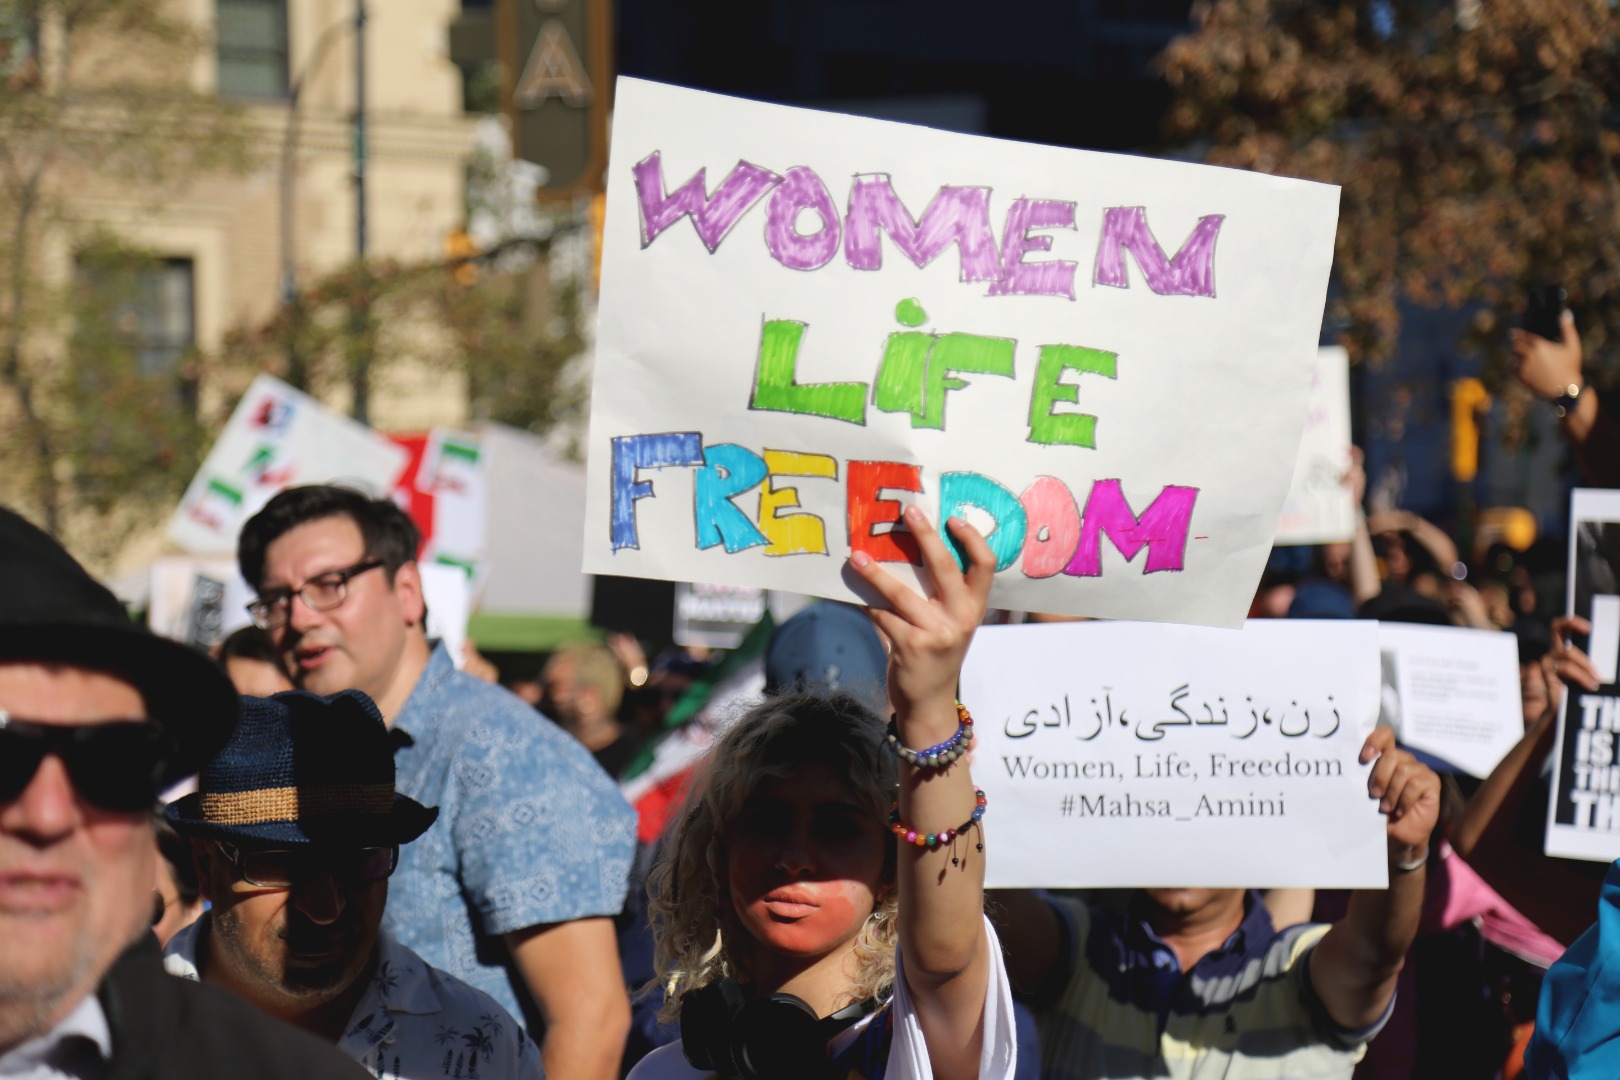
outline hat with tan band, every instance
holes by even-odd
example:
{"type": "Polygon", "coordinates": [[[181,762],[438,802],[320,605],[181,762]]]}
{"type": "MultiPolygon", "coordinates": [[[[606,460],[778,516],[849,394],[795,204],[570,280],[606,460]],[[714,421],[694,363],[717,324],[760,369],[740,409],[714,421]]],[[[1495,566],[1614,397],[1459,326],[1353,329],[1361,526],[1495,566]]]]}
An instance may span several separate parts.
{"type": "Polygon", "coordinates": [[[388,731],[371,698],[358,690],[347,690],[328,697],[293,690],[266,698],[242,697],[240,720],[230,741],[199,774],[198,791],[170,804],[165,815],[181,835],[251,844],[299,845],[388,846],[409,842],[425,832],[439,812],[396,792],[393,747],[388,731]]]}

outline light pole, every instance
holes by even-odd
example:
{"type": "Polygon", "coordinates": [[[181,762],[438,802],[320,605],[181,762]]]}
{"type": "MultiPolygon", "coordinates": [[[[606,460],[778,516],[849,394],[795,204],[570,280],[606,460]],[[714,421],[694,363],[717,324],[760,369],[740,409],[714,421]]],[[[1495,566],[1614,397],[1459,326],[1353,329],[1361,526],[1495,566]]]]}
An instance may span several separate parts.
{"type": "Polygon", "coordinates": [[[361,423],[369,423],[369,380],[373,351],[370,313],[372,281],[366,262],[367,248],[367,131],[365,39],[367,16],[365,0],[355,0],[354,29],[355,56],[354,177],[356,208],[356,238],[357,281],[352,303],[351,340],[349,350],[349,371],[351,390],[351,416],[361,423]]]}
{"type": "Polygon", "coordinates": [[[301,115],[301,92],[308,76],[317,67],[339,32],[350,27],[350,21],[346,19],[329,25],[318,37],[305,63],[289,87],[288,98],[289,114],[282,147],[280,179],[281,269],[281,295],[292,316],[287,345],[288,381],[300,389],[305,389],[308,379],[296,340],[300,319],[301,302],[296,270],[295,197],[296,174],[294,170],[301,115]]]}

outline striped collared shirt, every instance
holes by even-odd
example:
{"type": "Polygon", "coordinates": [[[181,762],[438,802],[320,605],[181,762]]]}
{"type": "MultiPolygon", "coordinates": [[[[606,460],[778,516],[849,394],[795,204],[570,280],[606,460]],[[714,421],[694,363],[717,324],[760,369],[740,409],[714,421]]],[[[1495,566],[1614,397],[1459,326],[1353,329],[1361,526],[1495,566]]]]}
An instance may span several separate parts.
{"type": "Polygon", "coordinates": [[[1059,898],[1052,901],[1068,928],[1070,974],[1054,1002],[1037,1013],[1044,1080],[1122,1080],[1140,1078],[1179,1080],[1304,1080],[1308,1078],[1347,1078],[1383,1021],[1361,1031],[1344,1031],[1329,1017],[1310,983],[1307,958],[1329,927],[1307,923],[1277,933],[1257,892],[1246,896],[1244,920],[1228,940],[1184,974],[1172,948],[1156,937],[1142,918],[1059,898]]]}

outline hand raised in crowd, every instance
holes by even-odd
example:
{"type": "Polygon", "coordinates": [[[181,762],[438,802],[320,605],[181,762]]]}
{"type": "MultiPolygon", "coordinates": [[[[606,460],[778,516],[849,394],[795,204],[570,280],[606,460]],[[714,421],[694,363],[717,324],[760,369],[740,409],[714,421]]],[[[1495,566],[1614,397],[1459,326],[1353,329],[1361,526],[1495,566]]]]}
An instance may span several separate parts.
{"type": "Polygon", "coordinates": [[[906,715],[942,702],[953,711],[957,679],[972,636],[985,614],[996,561],[985,539],[964,519],[952,518],[945,524],[953,536],[965,546],[970,562],[965,573],[958,568],[945,542],[918,507],[907,508],[904,521],[917,539],[924,566],[933,580],[933,599],[923,597],[889,573],[863,551],[854,552],[849,560],[855,571],[893,610],[868,609],[873,621],[891,643],[887,689],[897,710],[906,715]]]}
{"type": "Polygon", "coordinates": [[[1407,751],[1397,748],[1394,731],[1386,727],[1378,727],[1370,734],[1362,747],[1360,757],[1361,763],[1375,762],[1368,781],[1368,793],[1379,800],[1380,811],[1387,816],[1387,834],[1392,848],[1421,849],[1425,847],[1438,819],[1441,787],[1439,777],[1407,751]]]}
{"type": "Polygon", "coordinates": [[[1582,348],[1571,311],[1565,310],[1560,317],[1561,341],[1554,342],[1530,331],[1515,329],[1511,331],[1511,347],[1518,361],[1515,371],[1516,376],[1532,393],[1544,399],[1551,400],[1566,392],[1568,386],[1582,384],[1582,348]]]}

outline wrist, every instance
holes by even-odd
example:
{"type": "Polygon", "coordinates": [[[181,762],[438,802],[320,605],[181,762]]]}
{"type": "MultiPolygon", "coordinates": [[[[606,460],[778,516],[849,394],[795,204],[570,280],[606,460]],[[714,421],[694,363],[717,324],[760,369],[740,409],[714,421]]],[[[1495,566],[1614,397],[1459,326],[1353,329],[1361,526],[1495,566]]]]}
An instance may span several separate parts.
{"type": "Polygon", "coordinates": [[[1560,418],[1564,418],[1574,412],[1585,389],[1584,381],[1578,376],[1560,385],[1549,400],[1553,407],[1555,414],[1560,418]]]}
{"type": "Polygon", "coordinates": [[[1409,873],[1422,868],[1426,864],[1429,854],[1429,846],[1427,842],[1420,844],[1406,844],[1391,840],[1388,844],[1389,869],[1393,873],[1409,873]]]}

